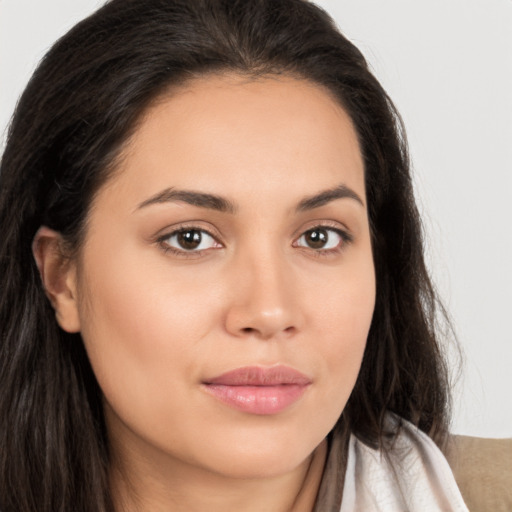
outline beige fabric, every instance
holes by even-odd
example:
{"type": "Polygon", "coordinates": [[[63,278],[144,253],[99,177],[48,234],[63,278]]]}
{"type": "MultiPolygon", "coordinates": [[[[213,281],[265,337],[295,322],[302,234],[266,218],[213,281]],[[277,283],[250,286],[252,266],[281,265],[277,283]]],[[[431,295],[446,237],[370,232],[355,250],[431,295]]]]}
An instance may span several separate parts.
{"type": "Polygon", "coordinates": [[[446,449],[445,454],[452,469],[457,483],[470,512],[512,512],[512,439],[489,439],[465,436],[451,436],[446,449]]]}
{"type": "MultiPolygon", "coordinates": [[[[470,512],[512,512],[512,439],[488,439],[454,435],[450,437],[444,452],[463,498],[470,512]]],[[[342,436],[338,434],[333,439],[316,506],[314,512],[338,512],[340,507],[346,460],[340,455],[346,453],[347,447],[341,444],[342,436]]]]}

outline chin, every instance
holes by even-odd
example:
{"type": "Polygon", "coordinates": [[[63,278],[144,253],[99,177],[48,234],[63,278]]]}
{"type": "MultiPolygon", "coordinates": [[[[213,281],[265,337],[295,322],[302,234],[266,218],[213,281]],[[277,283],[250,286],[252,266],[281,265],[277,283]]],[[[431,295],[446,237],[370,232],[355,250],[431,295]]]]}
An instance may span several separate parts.
{"type": "Polygon", "coordinates": [[[234,453],[228,457],[216,464],[214,469],[216,473],[232,479],[242,479],[247,480],[273,478],[292,472],[310,458],[311,452],[305,453],[285,453],[281,452],[271,453],[244,454],[234,453]]]}
{"type": "Polygon", "coordinates": [[[254,479],[275,477],[291,472],[306,461],[325,437],[322,432],[304,437],[304,432],[299,435],[293,435],[297,432],[282,432],[262,429],[263,431],[237,436],[236,440],[232,438],[227,446],[223,443],[210,444],[208,451],[201,454],[209,459],[206,465],[214,472],[234,479],[254,479]]]}

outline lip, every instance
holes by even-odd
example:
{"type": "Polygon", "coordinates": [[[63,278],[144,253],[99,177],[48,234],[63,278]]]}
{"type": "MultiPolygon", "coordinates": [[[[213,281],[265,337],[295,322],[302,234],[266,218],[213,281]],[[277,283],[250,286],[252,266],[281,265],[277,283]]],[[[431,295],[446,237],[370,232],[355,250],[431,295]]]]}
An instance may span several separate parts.
{"type": "Polygon", "coordinates": [[[280,413],[299,400],[312,382],[310,378],[289,366],[279,365],[267,368],[255,366],[238,368],[202,382],[203,387],[207,392],[227,405],[244,412],[257,415],[271,415],[280,413]]]}

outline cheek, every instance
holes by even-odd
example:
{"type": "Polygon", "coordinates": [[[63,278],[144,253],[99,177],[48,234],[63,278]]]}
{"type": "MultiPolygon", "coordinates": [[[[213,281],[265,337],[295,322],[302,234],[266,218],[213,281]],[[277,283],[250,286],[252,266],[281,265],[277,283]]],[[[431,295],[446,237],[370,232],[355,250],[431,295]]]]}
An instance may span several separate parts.
{"type": "Polygon", "coordinates": [[[375,280],[372,260],[360,262],[349,270],[341,273],[338,279],[332,281],[314,300],[317,305],[313,314],[316,327],[315,339],[318,351],[322,352],[321,363],[325,366],[317,373],[325,380],[323,389],[328,390],[321,399],[323,403],[323,409],[333,415],[330,420],[336,421],[343,409],[355,384],[360,368],[374,311],[375,301],[375,280]]]}
{"type": "Polygon", "coordinates": [[[170,274],[164,263],[154,262],[135,251],[125,250],[118,258],[100,260],[91,255],[86,263],[89,272],[83,276],[81,289],[82,297],[80,311],[83,338],[94,372],[107,400],[121,409],[128,409],[133,403],[148,404],[148,397],[157,402],[168,403],[170,387],[179,393],[184,392],[187,379],[196,370],[194,365],[205,345],[202,341],[212,329],[219,314],[216,310],[217,303],[215,287],[201,285],[199,276],[192,280],[181,277],[179,273],[170,274]]]}

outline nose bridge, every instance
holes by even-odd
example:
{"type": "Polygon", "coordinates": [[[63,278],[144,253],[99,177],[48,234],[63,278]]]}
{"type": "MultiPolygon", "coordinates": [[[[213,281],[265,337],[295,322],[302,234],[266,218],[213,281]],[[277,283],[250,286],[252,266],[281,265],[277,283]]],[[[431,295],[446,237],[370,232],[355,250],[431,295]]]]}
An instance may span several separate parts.
{"type": "Polygon", "coordinates": [[[248,245],[237,253],[234,263],[233,282],[234,291],[233,298],[228,315],[227,328],[238,335],[249,334],[262,338],[270,338],[283,333],[290,333],[296,330],[300,322],[299,317],[299,309],[293,293],[293,284],[291,263],[282,249],[278,244],[272,243],[268,240],[248,245]]]}

